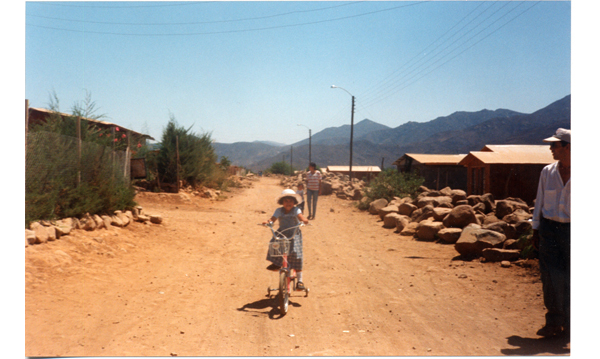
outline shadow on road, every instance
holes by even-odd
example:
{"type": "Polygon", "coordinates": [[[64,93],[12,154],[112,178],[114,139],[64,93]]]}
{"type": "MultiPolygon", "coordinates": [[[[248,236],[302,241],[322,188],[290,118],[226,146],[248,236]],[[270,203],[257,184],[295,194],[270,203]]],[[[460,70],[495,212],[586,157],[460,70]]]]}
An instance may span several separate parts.
{"type": "Polygon", "coordinates": [[[570,339],[566,337],[546,338],[525,338],[518,336],[511,336],[507,338],[507,343],[518,348],[501,349],[501,353],[505,355],[513,355],[526,356],[540,354],[569,354],[571,349],[566,346],[570,343],[570,339]]]}
{"type": "MultiPolygon", "coordinates": [[[[266,314],[271,319],[279,319],[283,317],[280,313],[278,307],[277,303],[276,298],[266,298],[244,305],[236,310],[245,312],[254,313],[254,316],[258,316],[261,314],[266,314]],[[267,311],[263,311],[266,309],[271,309],[267,311]]],[[[288,305],[291,307],[300,307],[301,305],[290,300],[288,305]]]]}

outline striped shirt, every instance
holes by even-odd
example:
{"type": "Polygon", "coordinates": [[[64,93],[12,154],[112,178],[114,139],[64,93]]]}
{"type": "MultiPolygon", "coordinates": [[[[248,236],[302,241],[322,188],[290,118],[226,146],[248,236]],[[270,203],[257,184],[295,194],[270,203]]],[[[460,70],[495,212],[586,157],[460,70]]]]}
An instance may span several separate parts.
{"type": "Polygon", "coordinates": [[[307,189],[309,190],[316,191],[320,190],[320,184],[322,176],[320,172],[321,171],[316,170],[314,174],[309,171],[307,174],[307,189]]]}
{"type": "Polygon", "coordinates": [[[564,223],[570,223],[570,196],[571,182],[570,178],[564,185],[558,169],[558,161],[545,167],[541,173],[538,188],[533,216],[533,229],[538,229],[542,217],[554,221],[564,223]]]}

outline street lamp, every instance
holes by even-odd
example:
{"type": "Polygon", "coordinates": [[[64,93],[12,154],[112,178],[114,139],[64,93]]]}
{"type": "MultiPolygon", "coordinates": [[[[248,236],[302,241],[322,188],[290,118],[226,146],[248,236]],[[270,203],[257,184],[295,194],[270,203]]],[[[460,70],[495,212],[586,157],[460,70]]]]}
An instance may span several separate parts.
{"type": "Polygon", "coordinates": [[[312,162],[311,157],[311,129],[306,126],[307,125],[298,124],[298,126],[302,126],[307,128],[309,132],[309,165],[312,162]]]}
{"type": "Polygon", "coordinates": [[[345,89],[341,87],[333,85],[331,85],[331,88],[338,88],[345,91],[346,92],[352,97],[351,118],[351,124],[350,145],[350,151],[349,172],[349,176],[350,182],[352,179],[352,165],[353,143],[353,136],[354,116],[355,100],[355,96],[345,89]]]}

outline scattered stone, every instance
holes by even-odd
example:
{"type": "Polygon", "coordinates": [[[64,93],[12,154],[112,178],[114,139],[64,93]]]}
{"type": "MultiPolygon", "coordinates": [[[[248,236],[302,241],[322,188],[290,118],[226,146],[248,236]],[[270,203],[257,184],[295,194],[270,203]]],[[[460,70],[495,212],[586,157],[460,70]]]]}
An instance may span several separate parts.
{"type": "Polygon", "coordinates": [[[32,245],[36,244],[36,232],[32,230],[26,229],[25,230],[25,235],[26,245],[32,245]]]}
{"type": "Polygon", "coordinates": [[[506,268],[512,267],[511,266],[511,262],[507,261],[502,261],[501,263],[501,267],[506,268]]]}
{"type": "Polygon", "coordinates": [[[164,221],[163,220],[162,216],[158,215],[151,215],[150,218],[150,222],[156,224],[160,224],[164,221]]]}
{"type": "Polygon", "coordinates": [[[494,262],[509,261],[518,259],[520,256],[520,250],[512,249],[487,248],[486,248],[482,250],[482,256],[487,260],[485,261],[494,262]]]}

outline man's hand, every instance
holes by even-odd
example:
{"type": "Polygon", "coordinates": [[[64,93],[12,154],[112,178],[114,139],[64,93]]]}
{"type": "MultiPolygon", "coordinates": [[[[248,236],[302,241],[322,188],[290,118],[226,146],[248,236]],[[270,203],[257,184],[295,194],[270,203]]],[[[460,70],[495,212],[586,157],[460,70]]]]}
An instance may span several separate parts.
{"type": "Polygon", "coordinates": [[[538,250],[539,250],[539,242],[540,240],[538,230],[533,230],[532,242],[535,249],[538,250]]]}

